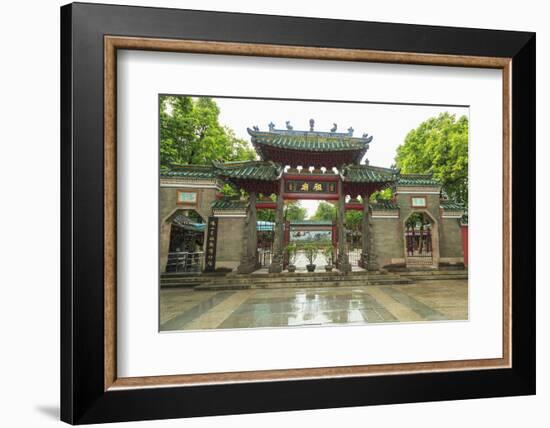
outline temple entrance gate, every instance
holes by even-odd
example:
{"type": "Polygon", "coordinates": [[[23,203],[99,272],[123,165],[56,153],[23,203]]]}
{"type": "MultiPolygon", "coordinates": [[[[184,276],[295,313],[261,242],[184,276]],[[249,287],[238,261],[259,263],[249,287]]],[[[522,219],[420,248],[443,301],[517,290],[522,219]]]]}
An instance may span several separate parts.
{"type": "Polygon", "coordinates": [[[346,245],[347,239],[344,222],[347,195],[360,196],[367,202],[360,208],[364,214],[364,225],[369,223],[368,199],[371,194],[394,181],[396,170],[369,166],[361,163],[373,138],[366,133],[355,137],[352,126],[345,132],[336,132],[336,126],[329,131],[318,131],[314,129],[315,121],[311,118],[309,130],[296,131],[287,123],[286,129],[276,129],[274,124],[270,123],[267,131],[262,131],[256,126],[247,129],[260,160],[222,163],[214,162],[213,172],[217,178],[248,194],[248,202],[242,251],[238,268],[239,273],[252,273],[267,262],[263,245],[258,246],[257,209],[268,208],[275,210],[272,242],[270,253],[269,273],[281,273],[285,268],[285,244],[289,228],[285,228],[284,207],[287,200],[320,200],[331,201],[337,205],[336,213],[337,255],[331,259],[341,273],[351,272],[352,268],[349,259],[350,251],[355,263],[363,265],[372,270],[378,270],[374,255],[366,266],[367,249],[372,243],[372,237],[367,239],[367,227],[362,227],[360,236],[357,228],[351,229],[350,245],[346,245]],[[260,195],[268,196],[271,200],[263,200],[260,195]],[[361,235],[361,247],[357,244],[361,235]],[[259,251],[263,254],[259,260],[259,251]]]}
{"type": "MultiPolygon", "coordinates": [[[[242,274],[253,273],[261,267],[268,267],[269,273],[281,273],[286,268],[285,247],[289,242],[290,227],[284,214],[285,201],[300,200],[317,200],[330,201],[336,205],[336,215],[332,227],[333,264],[341,273],[349,273],[356,264],[369,271],[376,271],[387,266],[420,265],[437,268],[440,262],[454,264],[462,261],[462,251],[456,251],[457,228],[456,221],[465,213],[460,205],[442,196],[440,183],[429,174],[402,174],[393,167],[385,168],[370,165],[366,155],[373,138],[366,133],[355,137],[352,126],[345,132],[337,132],[336,124],[328,131],[315,131],[315,121],[311,118],[308,129],[295,131],[288,121],[285,129],[277,129],[272,122],[265,131],[256,126],[247,129],[258,159],[226,162],[215,161],[210,165],[173,165],[169,171],[161,172],[161,200],[160,257],[161,273],[167,263],[168,253],[179,253],[195,241],[186,235],[194,225],[187,220],[172,224],[175,207],[185,206],[194,207],[208,223],[207,268],[209,272],[216,270],[216,263],[242,274]],[[392,190],[392,199],[369,202],[370,195],[388,188],[392,190]],[[268,224],[258,222],[257,211],[263,209],[274,210],[268,224]],[[233,196],[221,193],[222,185],[229,185],[236,191],[233,196]],[[350,210],[355,210],[359,221],[350,222],[347,218],[350,210]],[[218,233],[221,245],[216,246],[218,233]],[[440,232],[443,245],[439,248],[440,232]]],[[[178,269],[188,264],[177,261],[178,269]]]]}

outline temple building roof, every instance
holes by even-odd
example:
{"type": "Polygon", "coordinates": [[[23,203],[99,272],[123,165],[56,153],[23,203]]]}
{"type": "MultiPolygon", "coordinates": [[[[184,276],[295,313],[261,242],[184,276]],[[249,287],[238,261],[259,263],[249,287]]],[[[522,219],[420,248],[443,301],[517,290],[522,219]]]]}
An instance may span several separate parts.
{"type": "Polygon", "coordinates": [[[241,180],[250,180],[273,181],[278,180],[282,174],[283,168],[281,165],[272,162],[256,161],[244,161],[241,162],[214,163],[215,172],[218,176],[241,180]]]}
{"type": "Polygon", "coordinates": [[[353,137],[353,129],[349,128],[347,133],[333,131],[329,132],[314,131],[312,124],[309,131],[303,131],[293,130],[287,121],[287,129],[276,129],[271,122],[268,131],[261,131],[256,127],[247,130],[251,137],[251,141],[256,151],[262,160],[271,160],[285,165],[320,166],[330,167],[339,166],[347,163],[352,164],[358,164],[368,150],[372,137],[365,134],[361,137],[353,137]]]}
{"type": "Polygon", "coordinates": [[[369,166],[371,165],[345,165],[341,171],[341,175],[343,184],[344,192],[353,196],[371,194],[376,191],[378,191],[389,185],[395,183],[397,176],[397,171],[391,169],[369,166]]]}
{"type": "Polygon", "coordinates": [[[182,177],[192,179],[211,179],[216,177],[215,171],[213,167],[209,165],[193,165],[187,164],[183,165],[179,164],[172,164],[169,171],[165,171],[161,172],[161,176],[168,177],[182,177]]]}
{"type": "Polygon", "coordinates": [[[257,161],[244,161],[240,162],[214,163],[214,168],[217,176],[222,180],[230,183],[238,188],[244,188],[248,191],[253,191],[265,194],[278,193],[279,189],[279,180],[283,172],[283,167],[279,164],[273,162],[257,161]]]}
{"type": "Polygon", "coordinates": [[[244,209],[248,206],[248,202],[243,200],[235,199],[224,198],[219,200],[214,201],[211,205],[213,209],[218,210],[233,210],[244,209]]]}
{"type": "Polygon", "coordinates": [[[376,202],[372,203],[369,204],[371,209],[377,211],[391,211],[399,209],[399,205],[395,202],[390,200],[377,200],[376,202]]]}
{"type": "Polygon", "coordinates": [[[304,131],[282,131],[270,132],[254,131],[248,127],[247,131],[252,137],[253,144],[258,145],[266,145],[289,150],[315,151],[320,152],[351,150],[363,150],[368,143],[372,140],[372,137],[364,138],[354,138],[348,134],[304,131]]]}
{"type": "Polygon", "coordinates": [[[342,174],[344,182],[361,183],[386,183],[395,181],[398,173],[396,170],[366,165],[347,165],[342,168],[342,174]]]}
{"type": "Polygon", "coordinates": [[[432,177],[434,176],[430,173],[431,174],[399,174],[399,176],[396,184],[399,186],[439,186],[442,184],[432,177]]]}
{"type": "Polygon", "coordinates": [[[465,209],[464,205],[461,204],[451,200],[444,200],[440,201],[440,206],[443,210],[448,211],[460,211],[465,209]]]}

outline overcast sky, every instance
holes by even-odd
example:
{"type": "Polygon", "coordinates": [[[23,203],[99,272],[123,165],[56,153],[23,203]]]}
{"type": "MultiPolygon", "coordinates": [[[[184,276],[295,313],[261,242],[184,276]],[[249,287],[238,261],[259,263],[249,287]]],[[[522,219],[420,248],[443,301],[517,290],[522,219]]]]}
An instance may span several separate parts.
{"type": "MultiPolygon", "coordinates": [[[[408,132],[427,119],[446,111],[457,116],[468,115],[468,108],[462,107],[405,105],[305,101],[267,100],[224,98],[214,98],[220,109],[220,123],[234,130],[238,137],[250,141],[246,128],[256,125],[262,130],[268,130],[268,122],[274,122],[277,129],[284,129],[288,119],[295,130],[309,130],[309,120],[314,118],[316,131],[329,131],[336,122],[339,132],[345,132],[350,127],[354,127],[354,137],[360,137],[364,132],[374,137],[366,156],[371,165],[386,167],[393,165],[397,147],[402,144],[408,132]]],[[[309,215],[313,214],[317,205],[316,201],[300,201],[306,207],[309,215]]]]}

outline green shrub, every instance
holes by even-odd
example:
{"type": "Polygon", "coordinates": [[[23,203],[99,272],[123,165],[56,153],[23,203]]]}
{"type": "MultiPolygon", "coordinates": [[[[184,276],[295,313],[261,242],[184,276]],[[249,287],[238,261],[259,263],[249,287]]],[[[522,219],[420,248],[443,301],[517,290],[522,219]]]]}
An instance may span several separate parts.
{"type": "Polygon", "coordinates": [[[327,265],[332,265],[333,263],[333,259],[332,261],[333,255],[333,250],[332,245],[326,245],[321,249],[321,253],[325,261],[326,266],[327,265]]]}
{"type": "Polygon", "coordinates": [[[305,253],[306,258],[309,262],[310,265],[313,265],[317,257],[319,250],[318,246],[316,244],[312,243],[308,243],[303,246],[303,249],[305,253]]]}
{"type": "Polygon", "coordinates": [[[285,251],[286,253],[288,258],[288,262],[290,265],[294,265],[296,261],[297,257],[298,248],[296,244],[294,243],[290,243],[285,247],[285,251]]]}

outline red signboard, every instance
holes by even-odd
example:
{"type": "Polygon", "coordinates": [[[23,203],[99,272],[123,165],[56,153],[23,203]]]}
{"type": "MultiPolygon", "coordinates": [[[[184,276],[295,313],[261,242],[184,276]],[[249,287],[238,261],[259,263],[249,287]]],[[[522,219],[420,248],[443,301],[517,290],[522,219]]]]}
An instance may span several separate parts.
{"type": "Polygon", "coordinates": [[[289,193],[330,194],[337,194],[337,183],[318,180],[307,180],[303,179],[301,180],[285,180],[285,192],[289,193]]]}

